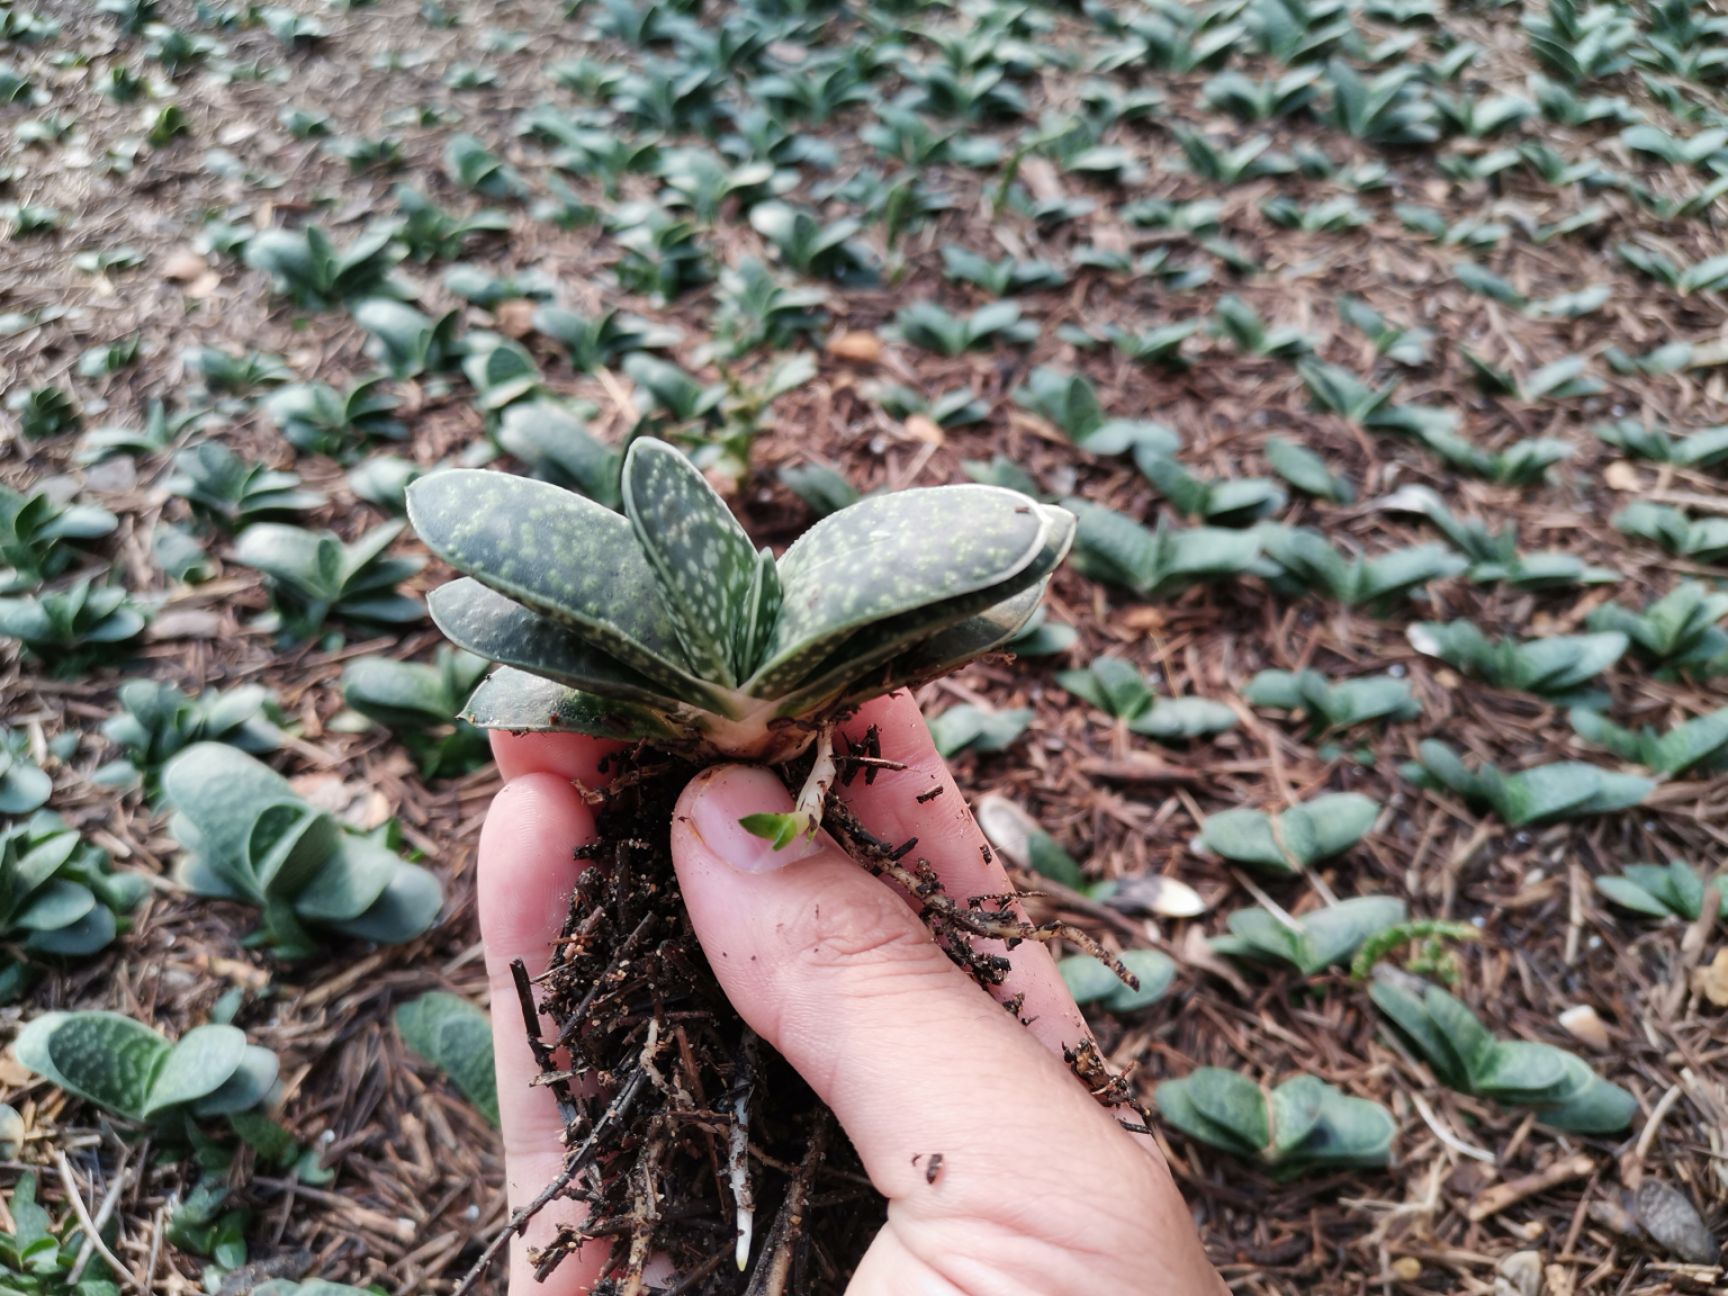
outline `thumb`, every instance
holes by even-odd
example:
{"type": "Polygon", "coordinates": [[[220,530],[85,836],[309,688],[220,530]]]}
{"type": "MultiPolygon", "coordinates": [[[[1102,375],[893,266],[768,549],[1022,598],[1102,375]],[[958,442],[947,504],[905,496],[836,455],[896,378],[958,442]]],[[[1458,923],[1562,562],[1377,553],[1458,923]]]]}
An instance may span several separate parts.
{"type": "Polygon", "coordinates": [[[1121,1162],[1125,1173],[1144,1175],[1153,1165],[1056,1059],[945,955],[903,897],[855,863],[824,835],[776,850],[739,826],[745,814],[791,810],[791,797],[776,776],[760,768],[719,765],[695,778],[679,801],[672,832],[673,855],[687,910],[723,991],[746,1022],[795,1067],[840,1120],[877,1188],[891,1200],[911,1199],[949,1212],[998,1197],[1005,1175],[1024,1183],[1029,1167],[1098,1166],[1121,1162]],[[927,1181],[925,1156],[943,1153],[940,1193],[927,1181]]]}

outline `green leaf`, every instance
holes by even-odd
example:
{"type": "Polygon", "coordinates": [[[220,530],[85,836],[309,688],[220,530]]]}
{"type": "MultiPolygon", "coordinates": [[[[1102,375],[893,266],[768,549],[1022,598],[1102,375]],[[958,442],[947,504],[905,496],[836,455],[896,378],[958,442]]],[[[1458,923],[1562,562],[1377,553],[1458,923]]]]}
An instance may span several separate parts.
{"type": "Polygon", "coordinates": [[[1097,1003],[1108,1012],[1127,1013],[1137,1011],[1161,999],[1174,979],[1176,963],[1158,950],[1134,949],[1123,952],[1120,956],[1122,962],[1140,983],[1137,989],[1123,982],[1108,965],[1088,954],[1070,956],[1059,961],[1056,967],[1077,1004],[1097,1003]]]}
{"type": "Polygon", "coordinates": [[[774,850],[781,850],[797,838],[809,825],[805,816],[794,813],[755,813],[740,818],[739,823],[746,831],[771,843],[774,850]]]}
{"type": "MultiPolygon", "coordinates": [[[[687,457],[663,442],[646,438],[633,443],[625,459],[622,498],[636,541],[651,565],[689,667],[701,678],[730,686],[744,679],[754,667],[748,634],[738,635],[748,597],[759,570],[753,545],[724,502],[687,457]]],[[[781,601],[777,576],[764,595],[770,617],[781,601]]],[[[760,569],[773,574],[772,565],[760,569]]]]}
{"type": "Polygon", "coordinates": [[[494,1066],[494,1048],[489,1015],[461,997],[435,990],[398,1006],[393,1014],[396,1028],[410,1049],[449,1075],[460,1091],[495,1127],[500,1121],[494,1066]]]}
{"type": "Polygon", "coordinates": [[[1371,829],[1380,812],[1379,804],[1357,793],[1326,794],[1275,816],[1244,807],[1208,816],[1202,824],[1199,843],[1224,858],[1281,873],[1297,874],[1309,865],[1344,852],[1371,829]]]}
{"type": "Polygon", "coordinates": [[[14,1053],[24,1065],[77,1096],[128,1118],[141,1119],[147,1112],[151,1088],[170,1051],[170,1045],[153,1030],[121,1014],[104,1012],[46,1013],[32,1020],[15,1040],[14,1053]]]}
{"type": "Polygon", "coordinates": [[[204,1025],[189,1031],[169,1051],[156,1071],[142,1114],[147,1117],[155,1116],[169,1108],[184,1105],[205,1097],[220,1087],[240,1064],[247,1045],[244,1033],[230,1025],[204,1025]]]}
{"type": "Polygon", "coordinates": [[[911,617],[916,625],[941,629],[937,608],[947,608],[949,621],[998,601],[1044,578],[1068,549],[1074,522],[1065,511],[1035,503],[1017,492],[967,484],[876,496],[818,522],[788,549],[778,563],[784,601],[764,658],[745,687],[756,696],[777,696],[803,680],[848,635],[865,627],[894,627],[896,617],[911,617]],[[952,538],[937,546],[928,541],[935,535],[952,538]]]}
{"type": "Polygon", "coordinates": [[[1331,472],[1320,457],[1304,447],[1279,437],[1272,437],[1267,440],[1263,451],[1272,470],[1293,486],[1307,494],[1338,504],[1349,504],[1354,499],[1354,490],[1342,477],[1331,472]]]}
{"type": "Polygon", "coordinates": [[[675,690],[699,689],[688,670],[674,624],[660,601],[657,575],[637,544],[629,520],[584,498],[544,483],[478,470],[453,470],[417,480],[408,490],[409,518],[424,542],[454,568],[555,621],[623,664],[675,690]]]}

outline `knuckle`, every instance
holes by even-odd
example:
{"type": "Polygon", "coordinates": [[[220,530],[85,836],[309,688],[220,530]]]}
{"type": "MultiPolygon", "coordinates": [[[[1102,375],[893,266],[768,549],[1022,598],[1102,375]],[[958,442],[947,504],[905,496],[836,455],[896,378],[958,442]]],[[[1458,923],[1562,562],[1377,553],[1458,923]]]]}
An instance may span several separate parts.
{"type": "Polygon", "coordinates": [[[786,922],[785,934],[801,969],[819,974],[843,972],[851,979],[876,978],[886,975],[928,976],[947,970],[946,958],[910,907],[883,884],[857,885],[861,878],[846,878],[845,883],[824,889],[786,922]]]}

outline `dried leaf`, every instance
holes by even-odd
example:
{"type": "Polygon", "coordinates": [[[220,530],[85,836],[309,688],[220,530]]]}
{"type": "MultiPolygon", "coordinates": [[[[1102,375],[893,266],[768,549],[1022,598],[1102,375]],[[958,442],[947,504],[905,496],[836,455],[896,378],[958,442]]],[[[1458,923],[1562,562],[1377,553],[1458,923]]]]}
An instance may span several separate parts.
{"type": "Polygon", "coordinates": [[[1638,1185],[1634,1195],[1634,1207],[1639,1223],[1650,1238],[1666,1251],[1681,1259],[1694,1264],[1717,1264],[1722,1256],[1720,1246],[1705,1224],[1690,1197],[1661,1179],[1647,1178],[1638,1185]]]}
{"type": "Polygon", "coordinates": [[[1728,946],[1718,950],[1711,963],[1694,971],[1692,975],[1693,988],[1716,1007],[1728,1008],[1728,946]]]}

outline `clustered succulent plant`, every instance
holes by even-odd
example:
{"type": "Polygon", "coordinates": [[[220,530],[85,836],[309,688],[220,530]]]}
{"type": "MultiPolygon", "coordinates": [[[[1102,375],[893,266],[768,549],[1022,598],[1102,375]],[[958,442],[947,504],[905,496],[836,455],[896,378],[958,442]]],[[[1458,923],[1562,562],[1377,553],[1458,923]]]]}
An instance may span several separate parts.
{"type": "Polygon", "coordinates": [[[263,938],[291,957],[317,949],[309,929],[320,928],[386,944],[404,942],[429,928],[443,903],[439,880],[425,868],[404,861],[378,839],[345,829],[335,818],[308,805],[281,776],[235,747],[206,741],[186,748],[162,772],[162,789],[175,814],[169,826],[186,851],[177,870],[179,878],[193,893],[248,902],[263,910],[263,938]]]}
{"type": "Polygon", "coordinates": [[[434,619],[455,644],[501,665],[470,699],[467,717],[478,726],[642,737],[703,752],[772,762],[806,750],[826,720],[867,699],[952,668],[1013,638],[1034,614],[1047,579],[1068,549],[1075,525],[1069,513],[1007,490],[968,483],[867,498],[820,521],[779,558],[755,548],[719,496],[684,455],[662,441],[644,437],[632,444],[622,468],[623,515],[544,482],[461,469],[422,479],[409,490],[410,517],[427,545],[468,578],[444,585],[429,600],[434,619]]]}

